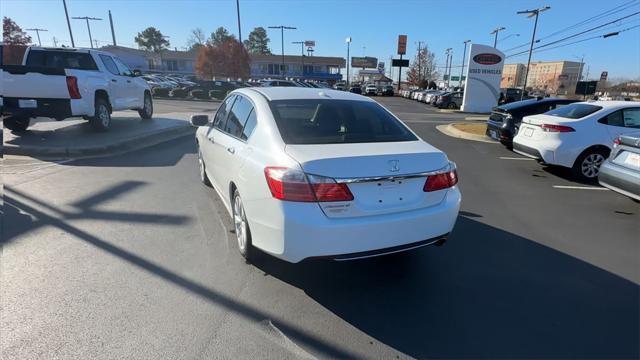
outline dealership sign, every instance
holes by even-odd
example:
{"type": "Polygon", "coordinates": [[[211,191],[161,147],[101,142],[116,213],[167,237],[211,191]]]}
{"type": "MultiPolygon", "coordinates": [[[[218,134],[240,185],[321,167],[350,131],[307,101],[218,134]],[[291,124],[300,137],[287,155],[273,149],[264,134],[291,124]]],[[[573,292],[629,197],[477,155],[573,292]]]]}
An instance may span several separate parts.
{"type": "Polygon", "coordinates": [[[351,65],[352,67],[361,68],[377,68],[378,60],[377,58],[371,57],[352,57],[351,60],[351,65]]]}
{"type": "Polygon", "coordinates": [[[466,61],[469,64],[466,72],[466,82],[461,110],[469,112],[490,112],[493,107],[496,106],[500,95],[500,84],[504,62],[504,54],[498,50],[490,46],[477,44],[472,44],[466,61]]]}
{"type": "Polygon", "coordinates": [[[399,55],[404,55],[406,54],[407,40],[407,35],[400,35],[398,36],[397,53],[399,55]]]}

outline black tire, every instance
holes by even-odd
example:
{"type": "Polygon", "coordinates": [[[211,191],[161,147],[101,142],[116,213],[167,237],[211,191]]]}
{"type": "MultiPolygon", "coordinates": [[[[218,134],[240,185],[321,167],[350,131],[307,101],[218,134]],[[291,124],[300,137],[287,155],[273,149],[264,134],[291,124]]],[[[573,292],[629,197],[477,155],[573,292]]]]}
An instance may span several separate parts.
{"type": "Polygon", "coordinates": [[[606,151],[599,149],[588,149],[578,156],[572,168],[572,173],[575,178],[582,181],[594,182],[597,181],[600,166],[606,159],[609,155],[606,151]]]}
{"type": "Polygon", "coordinates": [[[147,120],[147,119],[151,119],[153,115],[153,101],[151,96],[148,92],[144,92],[144,105],[142,109],[138,110],[138,112],[141,118],[147,120]]]}
{"type": "Polygon", "coordinates": [[[452,102],[450,102],[447,107],[450,109],[455,109],[457,108],[456,103],[452,102]]]}
{"type": "Polygon", "coordinates": [[[107,100],[102,97],[97,97],[95,101],[95,112],[94,116],[89,119],[90,124],[94,130],[104,132],[108,130],[110,126],[111,122],[111,112],[109,104],[107,100]]]}
{"type": "Polygon", "coordinates": [[[14,132],[22,132],[26,131],[30,124],[30,118],[26,117],[5,117],[3,120],[3,125],[8,129],[14,132]]]}
{"type": "Polygon", "coordinates": [[[201,151],[199,147],[198,150],[198,157],[199,169],[200,179],[203,184],[209,187],[211,187],[212,186],[210,180],[207,175],[206,172],[206,166],[202,157],[201,151]]]}
{"type": "Polygon", "coordinates": [[[251,233],[239,192],[235,189],[232,201],[232,211],[234,227],[239,252],[245,259],[248,263],[252,259],[254,251],[251,241],[251,233]]]}

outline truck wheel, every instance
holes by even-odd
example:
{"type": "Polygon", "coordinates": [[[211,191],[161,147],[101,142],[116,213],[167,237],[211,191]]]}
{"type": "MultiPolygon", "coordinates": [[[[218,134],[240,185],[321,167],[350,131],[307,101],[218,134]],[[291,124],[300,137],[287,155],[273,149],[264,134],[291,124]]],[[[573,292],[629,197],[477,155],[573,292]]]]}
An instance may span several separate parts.
{"type": "Polygon", "coordinates": [[[3,119],[3,125],[10,130],[16,132],[25,132],[30,124],[30,118],[26,117],[7,117],[3,119]]]}
{"type": "Polygon", "coordinates": [[[139,114],[142,119],[151,119],[153,114],[153,104],[151,96],[148,92],[145,92],[144,97],[144,106],[142,109],[138,110],[139,114]]]}
{"type": "Polygon", "coordinates": [[[95,116],[91,117],[89,121],[94,130],[99,131],[106,131],[109,129],[111,121],[111,117],[109,105],[107,101],[103,98],[100,97],[95,99],[95,116]]]}

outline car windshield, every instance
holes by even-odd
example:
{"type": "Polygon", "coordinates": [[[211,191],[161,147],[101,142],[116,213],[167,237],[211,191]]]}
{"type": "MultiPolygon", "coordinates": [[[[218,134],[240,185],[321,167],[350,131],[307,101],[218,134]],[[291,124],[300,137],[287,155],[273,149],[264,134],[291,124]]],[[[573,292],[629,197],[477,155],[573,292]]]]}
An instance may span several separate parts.
{"type": "Polygon", "coordinates": [[[602,107],[596,105],[581,103],[576,103],[561,107],[560,107],[545,113],[547,115],[555,116],[560,117],[572,119],[577,119],[582,118],[593,113],[602,109],[602,107]]]}
{"type": "Polygon", "coordinates": [[[272,101],[270,105],[278,128],[285,143],[290,144],[326,144],[349,143],[416,141],[416,136],[382,107],[376,103],[367,101],[343,100],[306,99],[304,100],[282,100],[272,101]]]}

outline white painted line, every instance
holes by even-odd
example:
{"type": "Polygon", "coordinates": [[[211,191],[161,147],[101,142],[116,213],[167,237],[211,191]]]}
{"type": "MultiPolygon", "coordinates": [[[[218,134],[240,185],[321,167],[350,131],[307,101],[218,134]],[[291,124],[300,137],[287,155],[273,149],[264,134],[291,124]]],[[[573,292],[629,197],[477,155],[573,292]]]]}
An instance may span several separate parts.
{"type": "Polygon", "coordinates": [[[499,159],[506,160],[515,160],[530,161],[534,161],[535,159],[530,158],[512,157],[499,157],[499,159]]]}
{"type": "Polygon", "coordinates": [[[605,191],[609,191],[609,189],[607,188],[600,187],[580,186],[569,186],[553,185],[554,188],[563,189],[567,189],[586,190],[594,190],[605,191]]]}

